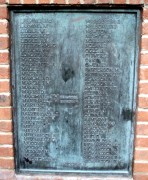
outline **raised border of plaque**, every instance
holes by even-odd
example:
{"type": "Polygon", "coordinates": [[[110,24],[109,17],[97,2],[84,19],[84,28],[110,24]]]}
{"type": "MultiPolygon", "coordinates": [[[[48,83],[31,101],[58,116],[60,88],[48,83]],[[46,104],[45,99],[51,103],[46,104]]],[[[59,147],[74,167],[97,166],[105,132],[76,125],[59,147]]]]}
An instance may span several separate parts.
{"type": "MultiPolygon", "coordinates": [[[[135,116],[136,108],[137,94],[137,90],[138,76],[137,78],[138,72],[138,61],[139,53],[140,31],[140,10],[138,9],[110,9],[106,8],[100,9],[92,6],[90,10],[88,6],[87,7],[79,6],[75,6],[71,7],[67,6],[54,6],[50,7],[46,7],[44,11],[44,9],[36,10],[36,9],[32,7],[19,9],[18,7],[10,8],[11,20],[11,75],[12,94],[13,116],[14,138],[15,165],[16,174],[17,173],[42,173],[63,174],[86,175],[84,174],[91,175],[105,175],[126,176],[131,176],[132,174],[133,153],[134,149],[133,142],[134,142],[135,116]],[[133,87],[132,108],[132,117],[131,122],[132,126],[130,138],[130,142],[129,149],[130,147],[129,162],[129,166],[128,171],[116,170],[111,171],[105,170],[72,170],[40,169],[20,169],[19,155],[20,157],[19,141],[22,137],[19,136],[20,127],[19,124],[21,122],[21,118],[19,114],[17,109],[18,107],[18,103],[19,99],[17,95],[18,94],[17,89],[19,85],[18,83],[17,85],[17,72],[15,56],[15,52],[17,51],[15,45],[15,37],[17,36],[17,32],[15,30],[15,24],[14,17],[19,13],[35,13],[33,12],[37,13],[46,12],[46,13],[55,12],[55,13],[70,12],[74,13],[78,12],[83,13],[83,12],[92,13],[130,13],[135,14],[136,18],[136,31],[135,60],[133,71],[134,76],[133,83],[133,87]]],[[[74,97],[75,102],[73,103],[77,103],[77,96],[72,96],[70,100],[71,101],[72,101],[74,97]]],[[[67,99],[62,100],[63,96],[61,98],[63,103],[67,102],[67,99]]]]}

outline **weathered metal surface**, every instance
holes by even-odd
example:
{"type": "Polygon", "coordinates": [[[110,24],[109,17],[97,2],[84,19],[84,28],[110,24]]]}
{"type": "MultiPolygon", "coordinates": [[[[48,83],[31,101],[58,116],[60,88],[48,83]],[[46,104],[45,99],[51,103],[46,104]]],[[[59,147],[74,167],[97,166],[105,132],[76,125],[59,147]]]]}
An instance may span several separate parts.
{"type": "Polygon", "coordinates": [[[133,129],[133,113],[135,106],[135,91],[138,44],[138,11],[134,10],[129,11],[125,10],[64,10],[54,11],[50,10],[45,12],[27,11],[17,11],[12,13],[12,20],[13,24],[12,29],[12,66],[13,74],[12,83],[15,88],[13,94],[15,111],[14,114],[14,124],[16,147],[16,167],[19,171],[59,172],[94,173],[110,173],[127,174],[131,172],[133,129]]]}

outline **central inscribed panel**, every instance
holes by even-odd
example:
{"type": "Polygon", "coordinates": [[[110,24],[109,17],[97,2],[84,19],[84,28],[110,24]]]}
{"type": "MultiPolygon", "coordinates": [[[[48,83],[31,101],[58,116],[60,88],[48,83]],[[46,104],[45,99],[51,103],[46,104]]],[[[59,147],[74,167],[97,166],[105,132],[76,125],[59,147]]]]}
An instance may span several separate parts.
{"type": "Polygon", "coordinates": [[[17,111],[15,115],[15,121],[18,155],[16,160],[17,168],[23,171],[28,171],[69,172],[96,173],[103,172],[128,174],[130,172],[132,148],[132,117],[134,93],[134,76],[136,57],[137,37],[137,11],[131,13],[119,11],[113,12],[96,10],[89,12],[82,10],[82,12],[76,11],[58,11],[39,12],[13,12],[13,19],[14,20],[13,31],[14,36],[13,41],[14,52],[13,63],[15,71],[13,74],[13,81],[15,87],[14,100],[17,111]]]}

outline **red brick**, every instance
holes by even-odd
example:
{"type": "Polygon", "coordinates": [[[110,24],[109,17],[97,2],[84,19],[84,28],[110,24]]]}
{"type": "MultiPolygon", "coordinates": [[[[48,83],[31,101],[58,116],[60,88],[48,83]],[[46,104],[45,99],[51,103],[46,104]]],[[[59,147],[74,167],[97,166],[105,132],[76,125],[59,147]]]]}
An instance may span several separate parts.
{"type": "MultiPolygon", "coordinates": [[[[69,4],[80,4],[80,0],[69,0],[69,4]]],[[[93,1],[94,0],[92,0],[92,1],[93,1]]]]}
{"type": "Polygon", "coordinates": [[[6,81],[1,81],[0,84],[0,93],[5,92],[10,92],[10,82],[6,81]]]}
{"type": "Polygon", "coordinates": [[[9,79],[10,77],[10,69],[5,67],[0,67],[0,79],[9,79]]]}
{"type": "Polygon", "coordinates": [[[148,125],[144,124],[138,124],[136,128],[136,134],[139,135],[148,135],[148,125]]]}
{"type": "Polygon", "coordinates": [[[143,13],[143,19],[148,19],[148,8],[144,8],[143,13]]]}
{"type": "Polygon", "coordinates": [[[144,50],[148,50],[148,38],[142,38],[141,43],[141,48],[144,50]]]}
{"type": "Polygon", "coordinates": [[[24,0],[24,4],[36,4],[36,0],[24,0]]]}
{"type": "Polygon", "coordinates": [[[148,170],[148,163],[135,163],[134,166],[134,172],[147,172],[148,170]]]}
{"type": "Polygon", "coordinates": [[[111,0],[98,0],[98,3],[104,4],[109,3],[111,3],[111,0]]]}
{"type": "Polygon", "coordinates": [[[0,37],[0,48],[1,50],[6,49],[7,49],[9,45],[8,38],[9,37],[0,37]]]}
{"type": "Polygon", "coordinates": [[[143,3],[142,0],[129,0],[129,4],[142,4],[143,3]]]}
{"type": "Polygon", "coordinates": [[[0,108],[0,120],[10,120],[12,117],[12,109],[10,108],[0,108]]]}
{"type": "MultiPolygon", "coordinates": [[[[39,0],[39,4],[49,4],[50,0],[39,0]]],[[[66,2],[63,0],[57,0],[56,2],[56,0],[53,2],[59,4],[57,3],[61,4],[64,4],[66,2]]]]}
{"type": "Polygon", "coordinates": [[[140,80],[148,80],[148,68],[140,68],[140,80]]]}
{"type": "Polygon", "coordinates": [[[136,174],[138,175],[134,175],[134,180],[148,180],[148,174],[146,175],[140,174],[136,174]]]}
{"type": "Polygon", "coordinates": [[[141,58],[140,61],[141,59],[141,64],[143,64],[147,65],[148,63],[148,54],[141,54],[141,58]]]}
{"type": "Polygon", "coordinates": [[[14,167],[14,160],[12,159],[4,159],[0,158],[0,168],[2,168],[6,169],[4,168],[9,169],[13,169],[14,167]]]}
{"type": "Polygon", "coordinates": [[[96,0],[84,0],[84,4],[96,4],[96,0]]]}
{"type": "Polygon", "coordinates": [[[144,160],[148,161],[148,150],[137,150],[135,151],[135,155],[134,159],[140,161],[140,160],[144,160]]]}
{"type": "Polygon", "coordinates": [[[5,121],[0,121],[0,131],[7,132],[11,132],[12,130],[12,122],[7,120],[5,121]]]}
{"type": "Polygon", "coordinates": [[[147,122],[148,120],[148,111],[138,111],[136,117],[137,121],[143,121],[147,122]]]}
{"type": "Polygon", "coordinates": [[[9,60],[9,56],[8,53],[0,53],[0,64],[8,64],[9,60]]]}
{"type": "Polygon", "coordinates": [[[126,0],[114,0],[114,3],[117,4],[126,4],[126,0]]]}
{"type": "Polygon", "coordinates": [[[8,11],[7,7],[0,7],[0,19],[7,19],[8,17],[8,11]]]}
{"type": "Polygon", "coordinates": [[[139,94],[148,94],[148,83],[139,83],[139,94]]]}
{"type": "Polygon", "coordinates": [[[13,143],[13,139],[12,134],[0,134],[0,144],[3,144],[1,145],[6,144],[12,145],[13,143]]]}
{"type": "Polygon", "coordinates": [[[16,180],[15,176],[14,178],[15,174],[14,170],[2,169],[0,169],[0,176],[1,180],[16,180]]]}
{"type": "Polygon", "coordinates": [[[9,4],[21,4],[20,0],[9,0],[9,4]]]}
{"type": "Polygon", "coordinates": [[[13,157],[13,148],[11,147],[0,147],[0,156],[3,157],[9,157],[7,156],[12,157],[13,157]]]}
{"type": "Polygon", "coordinates": [[[136,147],[139,147],[148,148],[148,138],[136,138],[136,147]]]}
{"type": "Polygon", "coordinates": [[[6,0],[0,0],[0,4],[5,4],[6,2],[6,0]]]}
{"type": "Polygon", "coordinates": [[[139,97],[138,102],[138,106],[141,108],[148,108],[148,97],[139,97]]]}
{"type": "Polygon", "coordinates": [[[148,50],[148,38],[142,38],[142,43],[141,48],[144,50],[148,50]]]}
{"type": "MultiPolygon", "coordinates": [[[[65,4],[66,3],[65,0],[54,0],[54,3],[59,4],[65,4]]],[[[43,1],[47,1],[45,0],[40,0],[43,1]]],[[[48,0],[48,1],[49,1],[50,0],[48,0]]]]}
{"type": "Polygon", "coordinates": [[[148,4],[148,0],[144,0],[144,4],[148,4]]]}
{"type": "Polygon", "coordinates": [[[138,102],[138,106],[141,108],[148,108],[148,97],[139,97],[138,102]]]}
{"type": "Polygon", "coordinates": [[[11,96],[10,95],[6,96],[8,95],[0,95],[0,106],[10,106],[11,104],[11,96]]]}
{"type": "Polygon", "coordinates": [[[0,34],[7,34],[8,32],[8,23],[6,22],[0,22],[0,34]]]}
{"type": "Polygon", "coordinates": [[[148,23],[143,23],[142,26],[142,34],[148,34],[148,23]]]}

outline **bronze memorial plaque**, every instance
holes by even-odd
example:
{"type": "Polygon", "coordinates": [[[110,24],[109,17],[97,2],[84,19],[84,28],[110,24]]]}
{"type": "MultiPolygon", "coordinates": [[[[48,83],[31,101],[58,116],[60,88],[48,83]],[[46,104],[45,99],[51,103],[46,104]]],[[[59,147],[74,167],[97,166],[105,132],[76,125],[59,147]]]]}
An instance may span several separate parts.
{"type": "Polygon", "coordinates": [[[139,26],[139,10],[111,9],[84,9],[61,8],[57,9],[53,7],[45,10],[12,10],[11,13],[12,34],[11,38],[12,46],[11,50],[12,68],[13,102],[14,114],[13,112],[15,147],[15,153],[16,171],[21,172],[76,173],[80,174],[84,173],[94,174],[101,173],[105,174],[130,175],[132,167],[132,162],[134,130],[134,113],[136,105],[136,87],[138,56],[139,26]]]}

